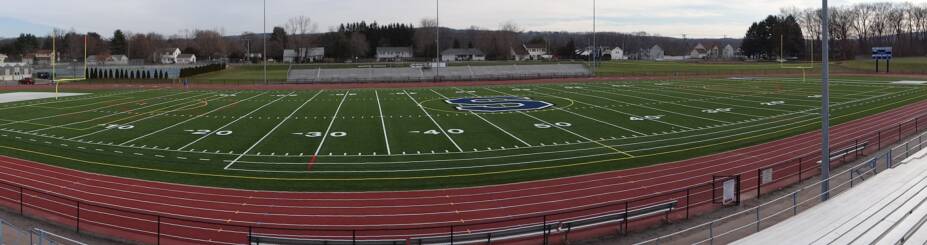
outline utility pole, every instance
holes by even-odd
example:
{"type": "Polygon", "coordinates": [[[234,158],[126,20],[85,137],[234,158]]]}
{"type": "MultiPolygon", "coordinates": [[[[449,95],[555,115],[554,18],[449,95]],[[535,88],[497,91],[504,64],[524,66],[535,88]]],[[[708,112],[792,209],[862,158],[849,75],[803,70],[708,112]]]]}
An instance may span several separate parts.
{"type": "Polygon", "coordinates": [[[829,9],[827,0],[822,0],[822,31],[822,46],[822,60],[823,64],[822,73],[822,144],[821,177],[821,200],[825,201],[829,199],[830,158],[829,139],[829,129],[830,125],[829,120],[829,98],[830,94],[829,87],[829,32],[825,30],[829,30],[829,9]]]}
{"type": "Polygon", "coordinates": [[[436,72],[435,81],[439,81],[440,79],[440,65],[441,61],[440,56],[440,20],[440,9],[439,0],[436,0],[436,23],[435,27],[436,39],[436,58],[435,67],[434,67],[436,72]]]}
{"type": "Polygon", "coordinates": [[[267,0],[264,0],[263,3],[263,16],[264,14],[262,28],[263,26],[263,31],[262,35],[263,39],[263,77],[265,84],[268,84],[267,77],[267,37],[266,24],[267,20],[266,13],[266,4],[267,0]]]}

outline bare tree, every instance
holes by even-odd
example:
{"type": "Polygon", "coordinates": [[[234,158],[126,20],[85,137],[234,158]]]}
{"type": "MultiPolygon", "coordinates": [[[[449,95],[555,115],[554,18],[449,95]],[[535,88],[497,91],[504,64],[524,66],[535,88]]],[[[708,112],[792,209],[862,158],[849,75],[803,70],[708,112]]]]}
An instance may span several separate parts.
{"type": "Polygon", "coordinates": [[[306,16],[301,15],[289,19],[285,25],[287,33],[291,35],[290,40],[295,47],[300,48],[305,48],[311,45],[311,41],[307,34],[316,33],[318,29],[318,24],[314,22],[311,18],[306,16]]]}

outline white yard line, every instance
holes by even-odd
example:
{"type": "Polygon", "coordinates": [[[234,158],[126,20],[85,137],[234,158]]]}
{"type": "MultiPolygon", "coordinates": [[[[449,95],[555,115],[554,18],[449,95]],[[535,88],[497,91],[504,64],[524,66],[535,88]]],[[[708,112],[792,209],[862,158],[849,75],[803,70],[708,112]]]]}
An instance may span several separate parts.
{"type": "MultiPolygon", "coordinates": [[[[90,112],[99,110],[118,106],[126,104],[135,103],[140,101],[158,99],[166,97],[176,96],[178,94],[170,94],[151,98],[147,98],[126,102],[121,103],[97,108],[90,109],[81,111],[58,114],[42,117],[25,120],[18,121],[14,121],[4,124],[0,124],[0,126],[5,126],[18,123],[23,123],[38,120],[57,117],[78,114],[90,112]]],[[[189,92],[185,92],[180,94],[191,93],[189,92]]]]}
{"type": "Polygon", "coordinates": [[[570,93],[590,97],[602,99],[615,102],[649,109],[678,115],[694,118],[722,123],[726,124],[730,122],[708,118],[682,113],[661,109],[648,106],[640,104],[636,104],[599,96],[582,93],[580,93],[558,89],[542,87],[546,89],[566,93],[570,93]]]}
{"type": "MultiPolygon", "coordinates": [[[[607,88],[603,88],[603,90],[597,90],[583,89],[583,90],[602,93],[620,96],[624,96],[644,100],[651,101],[664,104],[669,104],[684,107],[697,109],[701,112],[703,110],[710,110],[716,108],[711,108],[692,106],[678,103],[670,101],[650,99],[637,96],[630,95],[604,91],[607,88]]],[[[720,112],[726,114],[730,114],[743,116],[755,118],[761,118],[765,116],[754,115],[734,112],[720,112]]],[[[654,93],[642,92],[637,89],[637,92],[650,94],[658,96],[667,97],[675,99],[681,99],[680,97],[676,97],[672,96],[654,93]]],[[[695,101],[706,103],[719,104],[724,106],[741,107],[741,106],[719,103],[704,101],[694,100],[690,102],[697,102],[695,101]]],[[[772,110],[782,112],[792,112],[792,111],[773,109],[769,109],[772,110]]],[[[767,110],[762,108],[751,108],[754,109],[767,110]]],[[[708,98],[714,98],[713,96],[708,98]]]]}
{"type": "Polygon", "coordinates": [[[453,139],[447,132],[427,111],[422,104],[421,104],[407,92],[408,91],[403,90],[403,93],[409,97],[416,105],[421,111],[425,113],[425,114],[434,124],[441,132],[460,152],[464,152],[463,150],[453,139]]]}
{"type": "Polygon", "coordinates": [[[345,91],[343,96],[337,107],[335,112],[333,114],[332,119],[328,125],[317,148],[313,154],[313,156],[318,156],[326,140],[328,135],[329,135],[335,121],[336,121],[344,102],[349,95],[351,91],[345,91]]]}
{"type": "MultiPolygon", "coordinates": [[[[482,120],[488,124],[492,126],[516,140],[520,142],[526,146],[531,147],[532,145],[504,129],[488,120],[481,115],[477,113],[470,111],[470,114],[482,120]]],[[[450,99],[448,97],[442,94],[437,92],[432,89],[431,91],[441,96],[446,99],[450,99]]],[[[463,91],[458,88],[455,87],[455,89],[463,91]]]]}
{"type": "Polygon", "coordinates": [[[195,98],[203,95],[208,95],[212,93],[204,93],[185,98],[175,99],[146,106],[138,108],[107,115],[96,117],[86,120],[53,126],[29,131],[31,133],[57,128],[67,127],[67,126],[89,122],[90,122],[119,115],[125,114],[129,112],[134,112],[140,110],[158,106],[165,104],[173,103],[186,100],[193,99],[199,99],[195,98]]]}
{"type": "Polygon", "coordinates": [[[381,125],[383,132],[384,140],[386,148],[387,154],[388,155],[392,155],[386,128],[385,121],[379,96],[378,97],[378,92],[376,89],[375,92],[380,119],[381,125]]]}
{"type": "MultiPolygon", "coordinates": [[[[213,130],[197,139],[177,149],[178,151],[186,148],[202,140],[211,135],[215,132],[220,131],[225,128],[241,120],[246,118],[252,114],[257,112],[266,107],[285,98],[285,96],[281,96],[281,97],[271,101],[249,112],[222,126],[215,130],[213,130]]],[[[292,92],[289,94],[293,94],[292,92]]]]}
{"type": "MultiPolygon", "coordinates": [[[[188,108],[198,106],[198,104],[193,104],[189,105],[185,105],[180,108],[169,110],[153,115],[142,118],[128,122],[122,124],[127,124],[132,125],[138,122],[146,120],[164,115],[168,113],[174,112],[176,111],[187,110],[188,108]]],[[[112,128],[104,128],[104,129],[78,136],[70,138],[71,140],[78,139],[88,136],[112,130],[112,128]]],[[[222,99],[224,97],[216,97],[206,100],[206,102],[222,99]]]]}
{"type": "Polygon", "coordinates": [[[124,142],[118,145],[121,146],[138,140],[167,130],[186,123],[212,113],[218,111],[245,101],[251,100],[251,99],[267,93],[265,92],[248,98],[228,104],[205,113],[200,114],[196,116],[183,121],[179,122],[167,127],[158,130],[144,135],[124,142]]]}
{"type": "MultiPolygon", "coordinates": [[[[303,102],[299,107],[294,110],[274,127],[269,131],[261,138],[257,141],[251,146],[227,165],[223,168],[227,170],[239,160],[261,143],[282,125],[291,118],[301,109],[307,104],[312,101],[320,94],[325,90],[318,92],[310,98],[303,102]]],[[[279,99],[285,98],[284,96],[279,99]]]]}

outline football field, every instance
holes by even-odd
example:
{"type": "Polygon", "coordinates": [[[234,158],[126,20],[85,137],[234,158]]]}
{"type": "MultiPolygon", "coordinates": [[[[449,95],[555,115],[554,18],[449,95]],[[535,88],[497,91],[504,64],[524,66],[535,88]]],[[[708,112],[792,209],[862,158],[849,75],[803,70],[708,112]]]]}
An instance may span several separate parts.
{"type": "MultiPolygon", "coordinates": [[[[820,128],[820,82],[788,78],[730,78],[681,81],[632,81],[587,83],[397,89],[234,91],[160,89],[67,91],[86,95],[0,104],[0,154],[112,175],[191,184],[252,189],[314,191],[349,191],[400,190],[474,186],[571,176],[676,161],[767,142],[820,128]]],[[[832,83],[833,122],[841,123],[927,99],[924,85],[894,83],[876,78],[838,78],[832,83]]]]}

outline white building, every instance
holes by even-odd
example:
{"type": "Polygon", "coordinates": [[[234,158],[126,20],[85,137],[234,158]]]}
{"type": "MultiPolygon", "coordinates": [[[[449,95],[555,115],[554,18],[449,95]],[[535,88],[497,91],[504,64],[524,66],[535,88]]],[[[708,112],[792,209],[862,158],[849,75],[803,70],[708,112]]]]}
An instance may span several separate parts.
{"type": "Polygon", "coordinates": [[[90,66],[93,66],[100,65],[101,62],[99,60],[97,55],[88,55],[86,59],[86,64],[90,66]]]}
{"type": "Polygon", "coordinates": [[[315,62],[320,62],[324,59],[325,53],[325,47],[318,47],[314,48],[299,48],[300,59],[304,62],[312,63],[315,62]]]}
{"type": "Polygon", "coordinates": [[[732,45],[728,44],[722,49],[721,54],[721,58],[724,59],[733,59],[736,57],[736,53],[735,50],[732,45]]]}
{"type": "Polygon", "coordinates": [[[547,60],[552,59],[552,54],[551,56],[548,52],[547,46],[544,44],[527,44],[529,45],[525,45],[525,50],[526,49],[528,53],[529,59],[534,60],[547,60]]]}
{"type": "Polygon", "coordinates": [[[469,49],[450,49],[446,50],[441,53],[442,61],[485,61],[486,59],[485,53],[478,49],[471,48],[469,49]]]}
{"type": "Polygon", "coordinates": [[[154,55],[159,58],[159,60],[161,64],[171,64],[178,63],[177,59],[180,54],[181,56],[181,52],[179,48],[167,48],[159,51],[154,55]]]}
{"type": "Polygon", "coordinates": [[[693,48],[693,49],[690,53],[688,58],[691,59],[704,59],[708,57],[709,55],[708,51],[705,47],[705,46],[700,43],[693,48]]]}
{"type": "Polygon", "coordinates": [[[378,47],[376,51],[377,51],[376,56],[378,62],[386,61],[389,62],[408,60],[413,58],[413,53],[411,47],[378,47]]]}
{"type": "Polygon", "coordinates": [[[298,55],[296,50],[292,49],[284,49],[283,52],[282,58],[282,62],[287,63],[293,63],[297,61],[298,59],[298,55]]]}
{"type": "Polygon", "coordinates": [[[511,45],[510,52],[515,61],[522,61],[527,60],[531,57],[525,45],[518,43],[517,44],[513,42],[511,45]]]}
{"type": "Polygon", "coordinates": [[[176,60],[176,64],[193,64],[197,62],[195,54],[181,54],[177,56],[176,60]]]}
{"type": "Polygon", "coordinates": [[[32,73],[32,68],[28,65],[24,63],[7,63],[3,62],[5,63],[0,63],[0,81],[15,81],[30,77],[32,73]]]}
{"type": "Polygon", "coordinates": [[[654,45],[649,51],[647,55],[648,55],[647,59],[650,60],[655,60],[659,61],[665,59],[665,51],[658,45],[654,45]]]}
{"type": "Polygon", "coordinates": [[[8,58],[8,56],[4,54],[0,54],[0,65],[4,64],[6,59],[8,58]]]}
{"type": "Polygon", "coordinates": [[[125,55],[112,55],[109,57],[104,61],[106,65],[128,65],[129,63],[129,58],[125,55]]]}
{"type": "Polygon", "coordinates": [[[616,47],[609,52],[610,55],[612,60],[625,60],[626,58],[624,54],[624,50],[618,47],[616,47]]]}

